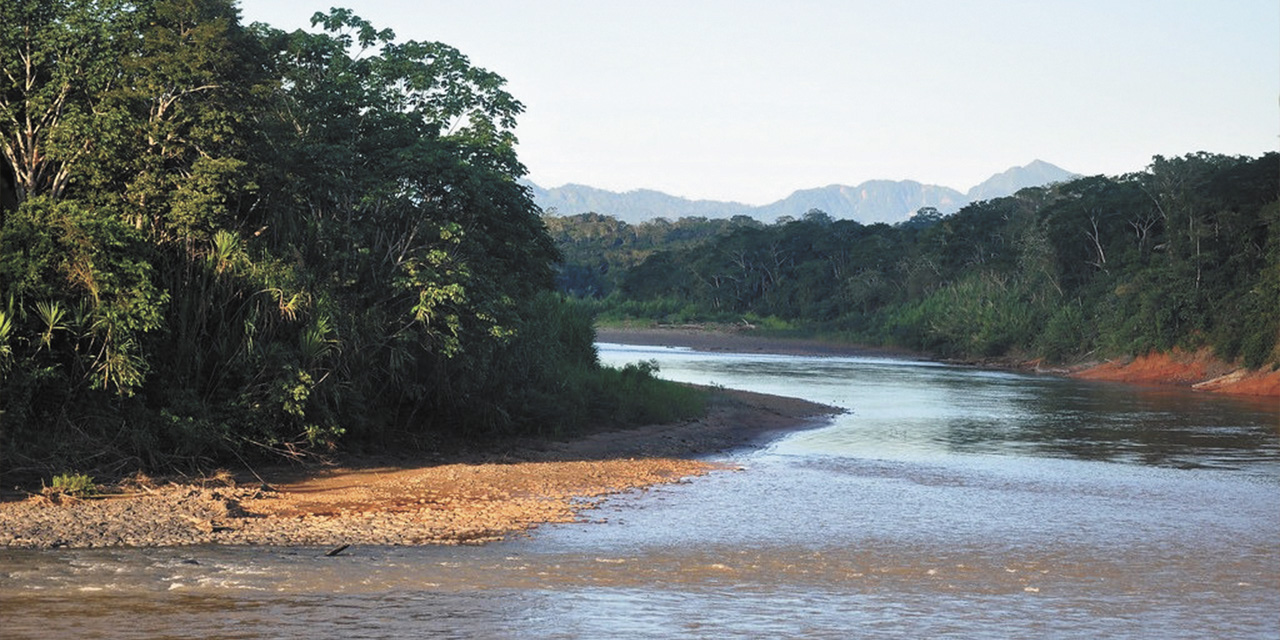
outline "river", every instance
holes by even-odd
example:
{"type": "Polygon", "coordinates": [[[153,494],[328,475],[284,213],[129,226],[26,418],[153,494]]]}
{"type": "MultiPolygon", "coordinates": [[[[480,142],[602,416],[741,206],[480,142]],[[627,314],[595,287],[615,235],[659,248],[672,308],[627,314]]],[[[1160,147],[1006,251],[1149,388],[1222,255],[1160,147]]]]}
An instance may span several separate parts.
{"type": "Polygon", "coordinates": [[[0,551],[0,635],[6,638],[393,638],[669,638],[926,638],[1280,638],[1280,407],[1274,399],[1258,401],[886,359],[697,353],[667,348],[599,345],[606,364],[656,360],[665,378],[800,397],[843,407],[849,412],[761,447],[729,456],[741,469],[622,496],[587,514],[592,523],[544,527],[532,535],[481,547],[359,548],[329,559],[318,549],[228,548],[0,551]]]}

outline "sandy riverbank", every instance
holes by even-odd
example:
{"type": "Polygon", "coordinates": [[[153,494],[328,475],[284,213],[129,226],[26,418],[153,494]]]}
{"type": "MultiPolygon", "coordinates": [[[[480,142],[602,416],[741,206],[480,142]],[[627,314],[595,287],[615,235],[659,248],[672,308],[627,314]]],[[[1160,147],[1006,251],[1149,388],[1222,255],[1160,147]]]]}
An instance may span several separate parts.
{"type": "Polygon", "coordinates": [[[751,445],[778,432],[813,426],[835,409],[802,400],[742,392],[715,390],[707,417],[696,421],[601,432],[564,442],[518,442],[460,463],[371,460],[334,468],[258,470],[265,483],[229,477],[182,483],[137,482],[113,488],[111,493],[94,499],[53,501],[40,495],[0,501],[0,547],[170,546],[200,544],[319,545],[334,547],[349,544],[451,544],[490,541],[546,523],[574,521],[582,512],[609,494],[681,480],[732,467],[702,456],[751,445]]]}
{"type": "MultiPolygon", "coordinates": [[[[523,441],[507,443],[502,449],[445,460],[412,458],[352,460],[341,466],[259,470],[265,485],[250,476],[169,483],[144,482],[115,487],[103,498],[54,502],[42,496],[0,496],[0,547],[165,546],[199,544],[341,545],[346,544],[450,544],[489,541],[546,523],[571,521],[606,495],[684,479],[731,468],[705,456],[754,444],[775,433],[811,426],[836,410],[801,400],[718,389],[707,417],[697,421],[600,432],[563,442],[523,441]]],[[[1208,391],[1280,397],[1280,373],[1239,371],[1203,352],[1155,355],[1049,373],[1130,383],[1176,385],[1208,391]]],[[[603,329],[597,333],[601,342],[684,347],[706,351],[835,356],[919,356],[913,353],[821,341],[763,338],[746,333],[696,327],[603,329]]],[[[1022,368],[1046,371],[1026,362],[1022,368]]]]}

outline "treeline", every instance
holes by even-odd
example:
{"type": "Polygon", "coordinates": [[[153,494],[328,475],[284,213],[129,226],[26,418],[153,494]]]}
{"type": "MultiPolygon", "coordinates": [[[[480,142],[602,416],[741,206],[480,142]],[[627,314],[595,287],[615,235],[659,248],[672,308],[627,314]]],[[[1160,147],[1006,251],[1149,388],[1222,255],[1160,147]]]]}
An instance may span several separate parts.
{"type": "MultiPolygon", "coordinates": [[[[741,321],[839,336],[852,341],[901,346],[949,357],[1040,356],[1057,361],[1211,345],[1220,357],[1255,367],[1280,363],[1280,153],[1253,158],[1198,154],[1177,158],[1157,157],[1145,171],[1118,177],[1089,177],[976,203],[946,218],[926,210],[897,226],[834,220],[819,210],[769,226],[740,226],[728,231],[706,228],[710,239],[690,247],[658,247],[623,274],[611,274],[618,286],[596,298],[605,318],[649,318],[673,321],[741,321]]],[[[617,232],[600,237],[598,256],[625,242],[634,230],[616,222],[617,232]]]]}
{"type": "Polygon", "coordinates": [[[764,224],[750,217],[741,215],[726,219],[711,219],[703,217],[687,217],[672,221],[660,217],[633,226],[613,217],[594,213],[585,213],[571,216],[544,215],[543,219],[552,238],[564,258],[556,266],[556,285],[562,292],[579,298],[594,299],[605,297],[616,291],[627,273],[657,251],[671,251],[691,248],[738,228],[763,228],[764,224]]]}
{"type": "Polygon", "coordinates": [[[260,24],[242,25],[233,0],[7,0],[0,4],[0,454],[1,470],[72,465],[83,469],[106,462],[159,466],[270,451],[287,455],[333,448],[341,441],[429,446],[440,438],[557,431],[599,419],[648,420],[695,407],[697,398],[645,400],[672,390],[657,387],[646,369],[602,371],[596,361],[590,317],[553,291],[553,266],[560,257],[524,187],[512,130],[522,105],[504,89],[504,80],[443,43],[401,41],[343,9],[315,15],[314,30],[288,33],[260,24]]]}

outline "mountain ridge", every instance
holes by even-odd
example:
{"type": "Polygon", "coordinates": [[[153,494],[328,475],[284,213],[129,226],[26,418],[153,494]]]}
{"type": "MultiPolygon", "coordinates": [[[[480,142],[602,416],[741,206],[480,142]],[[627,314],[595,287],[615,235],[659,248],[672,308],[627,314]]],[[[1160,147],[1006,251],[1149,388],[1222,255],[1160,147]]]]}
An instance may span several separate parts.
{"type": "Polygon", "coordinates": [[[632,224],[661,217],[671,219],[686,217],[728,218],[742,214],[766,222],[773,222],[784,216],[799,217],[811,209],[820,209],[836,219],[852,219],[867,224],[882,222],[891,224],[905,221],[921,207],[933,207],[945,214],[954,212],[972,202],[1010,195],[1023,188],[1065,181],[1078,175],[1037,158],[1026,165],[1012,167],[989,178],[963,193],[953,188],[910,180],[872,179],[853,186],[836,184],[794,191],[783,199],[764,205],[751,205],[734,201],[693,200],[650,189],[638,189],[620,193],[573,183],[548,189],[526,181],[535,202],[545,211],[560,215],[572,215],[591,212],[609,215],[632,224]]]}

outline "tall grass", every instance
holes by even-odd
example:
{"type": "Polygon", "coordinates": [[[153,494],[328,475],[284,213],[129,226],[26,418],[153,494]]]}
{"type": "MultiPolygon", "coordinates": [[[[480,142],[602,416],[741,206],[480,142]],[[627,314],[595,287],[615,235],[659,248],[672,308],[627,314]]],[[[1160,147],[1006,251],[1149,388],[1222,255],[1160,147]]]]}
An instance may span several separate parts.
{"type": "Polygon", "coordinates": [[[501,403],[513,410],[505,430],[521,434],[566,435],[601,425],[635,425],[683,420],[705,414],[705,392],[658,378],[656,364],[649,362],[628,365],[620,369],[600,366],[594,345],[593,314],[589,304],[547,292],[537,297],[525,314],[526,319],[504,356],[512,364],[492,391],[495,402],[503,395],[501,403]]]}

